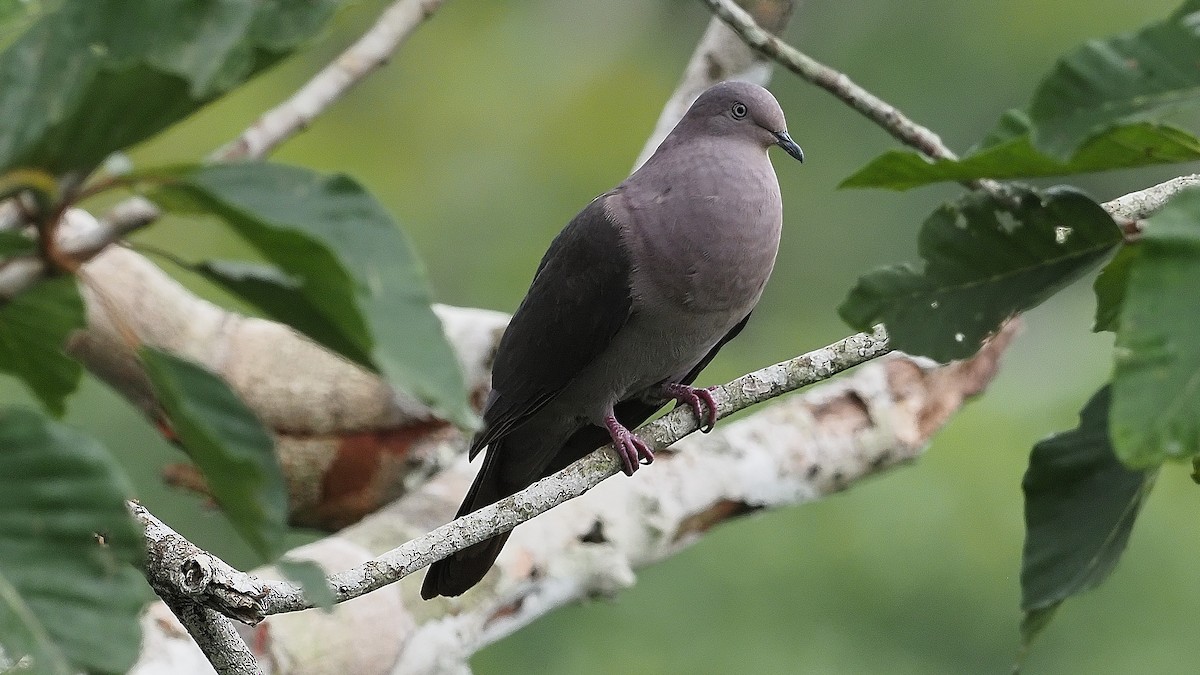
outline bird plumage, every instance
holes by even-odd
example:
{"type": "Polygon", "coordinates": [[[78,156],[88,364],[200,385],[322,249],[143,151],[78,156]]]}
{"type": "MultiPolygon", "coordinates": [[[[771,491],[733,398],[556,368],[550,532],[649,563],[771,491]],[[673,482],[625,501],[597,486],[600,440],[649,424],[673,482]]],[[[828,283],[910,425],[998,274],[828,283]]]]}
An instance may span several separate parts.
{"type": "MultiPolygon", "coordinates": [[[[632,474],[639,460],[653,460],[648,448],[627,434],[669,400],[664,385],[690,385],[719,349],[743,328],[773,268],[783,219],[778,183],[765,150],[779,144],[800,160],[803,154],[786,133],[782,110],[767,91],[749,83],[725,82],[703,93],[652,157],[617,188],[592,200],[553,240],[499,344],[493,370],[493,389],[483,409],[484,427],[470,445],[471,458],[486,448],[486,458],[458,513],[458,517],[491,504],[564,467],[612,439],[616,443],[627,473],[632,474]]],[[[508,538],[506,533],[475,545],[431,565],[421,596],[459,595],[483,578],[508,538]]]]}

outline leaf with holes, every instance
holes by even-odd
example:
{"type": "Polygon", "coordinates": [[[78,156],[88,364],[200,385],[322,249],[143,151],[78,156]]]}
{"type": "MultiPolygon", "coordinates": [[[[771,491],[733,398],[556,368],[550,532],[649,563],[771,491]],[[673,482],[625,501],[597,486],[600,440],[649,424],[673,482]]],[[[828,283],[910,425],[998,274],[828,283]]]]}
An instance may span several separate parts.
{"type": "Polygon", "coordinates": [[[144,140],[185,117],[281,59],[318,32],[337,6],[335,0],[271,1],[253,0],[89,0],[64,2],[34,21],[0,56],[0,172],[19,166],[37,167],[56,173],[94,168],[106,155],[144,140]]]}
{"type": "Polygon", "coordinates": [[[287,526],[287,495],[283,475],[274,452],[274,442],[268,431],[222,379],[197,365],[168,353],[144,346],[138,353],[157,396],[179,441],[203,474],[211,494],[241,536],[267,562],[280,555],[287,526]]]}
{"type": "Polygon", "coordinates": [[[64,352],[64,344],[73,331],[83,327],[86,321],[85,308],[74,279],[64,276],[41,281],[0,306],[0,372],[10,373],[24,382],[53,415],[62,415],[65,409],[65,400],[78,386],[82,373],[80,364],[64,352]]]}
{"type": "Polygon", "coordinates": [[[147,598],[144,581],[136,569],[144,555],[144,538],[124,506],[132,491],[115,461],[95,440],[24,407],[0,407],[0,471],[5,489],[0,490],[0,644],[8,657],[30,656],[37,672],[56,673],[94,672],[125,673],[137,658],[140,640],[139,615],[147,598]]]}
{"type": "Polygon", "coordinates": [[[216,214],[284,274],[268,277],[260,268],[252,275],[244,266],[236,278],[226,266],[221,283],[250,302],[281,318],[319,342],[383,374],[396,387],[417,396],[445,418],[467,428],[475,425],[458,361],[433,310],[425,270],[407,238],[380,204],[356,182],[342,175],[326,176],[298,167],[255,163],[194,168],[161,175],[162,186],[152,196],[167,209],[216,214]],[[308,308],[306,320],[296,321],[300,308],[284,309],[284,304],[300,297],[308,308]]]}
{"type": "Polygon", "coordinates": [[[1148,25],[1137,32],[1089,42],[1060,59],[1054,70],[1038,86],[1029,108],[1035,146],[1050,156],[1065,160],[1088,138],[1114,126],[1136,122],[1161,120],[1163,116],[1184,106],[1193,106],[1200,102],[1200,38],[1200,2],[1189,0],[1165,20],[1148,25]]]}
{"type": "Polygon", "coordinates": [[[1052,436],[1035,445],[1024,480],[1026,533],[1021,572],[1022,608],[1027,614],[1021,630],[1026,647],[1034,639],[1063,600],[1099,585],[1111,574],[1127,544],[1134,522],[1153,484],[1155,471],[1127,469],[1115,456],[1108,433],[1111,392],[1107,385],[1082,409],[1078,428],[1052,436]]]}
{"type": "Polygon", "coordinates": [[[1108,214],[1089,197],[1073,189],[1060,187],[1041,192],[1013,187],[1011,202],[976,192],[936,210],[923,224],[918,243],[923,264],[891,266],[862,276],[838,310],[846,323],[859,330],[867,330],[876,323],[884,322],[894,348],[944,361],[968,357],[1009,317],[1038,305],[1100,263],[1121,240],[1121,232],[1108,214]]]}
{"type": "Polygon", "coordinates": [[[1168,459],[1187,459],[1200,453],[1200,339],[1197,335],[1197,319],[1200,315],[1200,189],[1177,194],[1160,212],[1146,220],[1136,257],[1131,264],[1117,331],[1111,427],[1116,454],[1131,467],[1149,467],[1168,459]]]}

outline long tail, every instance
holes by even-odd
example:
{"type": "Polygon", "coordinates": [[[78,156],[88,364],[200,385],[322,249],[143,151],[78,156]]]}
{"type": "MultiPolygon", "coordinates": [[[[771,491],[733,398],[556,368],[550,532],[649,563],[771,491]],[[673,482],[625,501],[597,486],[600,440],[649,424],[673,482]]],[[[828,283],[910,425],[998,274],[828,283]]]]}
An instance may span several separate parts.
{"type": "MultiPolygon", "coordinates": [[[[427,600],[437,596],[457,596],[479,583],[494,563],[511,533],[505,533],[473,545],[431,565],[426,573],[421,592],[422,598],[427,600]]],[[[488,448],[483,465],[455,517],[460,517],[498,501],[513,492],[505,489],[498,478],[495,458],[502,454],[499,447],[488,448]]]]}

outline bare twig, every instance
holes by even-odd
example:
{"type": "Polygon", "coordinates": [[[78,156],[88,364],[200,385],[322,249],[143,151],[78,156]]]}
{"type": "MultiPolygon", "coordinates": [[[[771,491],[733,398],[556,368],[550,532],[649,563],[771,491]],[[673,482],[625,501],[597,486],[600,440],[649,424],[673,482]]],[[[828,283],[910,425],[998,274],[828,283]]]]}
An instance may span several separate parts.
{"type": "Polygon", "coordinates": [[[213,153],[211,159],[217,161],[264,157],[277,146],[309,125],[314,119],[373,71],[387,62],[394,52],[416,28],[442,5],[446,0],[397,0],[385,10],[374,25],[353,44],[288,99],[263,115],[233,141],[213,153]]]}
{"type": "MultiPolygon", "coordinates": [[[[106,246],[127,234],[152,222],[158,215],[158,207],[139,197],[124,201],[113,209],[103,218],[98,220],[88,212],[81,209],[70,209],[64,212],[61,224],[54,229],[57,242],[56,250],[77,263],[91,258],[106,246]]],[[[27,255],[0,261],[0,301],[14,297],[49,272],[46,261],[39,256],[27,255]]]]}
{"type": "Polygon", "coordinates": [[[144,572],[151,586],[159,596],[176,606],[182,603],[192,603],[220,610],[224,614],[248,624],[257,623],[263,617],[262,599],[266,592],[259,581],[251,576],[232,567],[216,556],[196,546],[162,522],[137,502],[129,502],[128,508],[144,529],[147,553],[144,572]]]}
{"type": "Polygon", "coordinates": [[[784,66],[804,79],[826,90],[878,125],[899,140],[931,158],[955,160],[957,156],[945,145],[937,134],[910,119],[899,110],[853,82],[848,76],[819,62],[777,38],[758,24],[752,16],[731,0],[703,0],[717,17],[731,27],[748,45],[784,66]]]}
{"type": "Polygon", "coordinates": [[[1103,208],[1117,221],[1134,222],[1150,217],[1159,210],[1173,197],[1180,192],[1189,188],[1200,186],[1200,174],[1192,174],[1175,178],[1146,189],[1130,193],[1102,204],[1103,208]]]}
{"type": "Polygon", "coordinates": [[[195,641],[215,671],[221,675],[258,675],[262,672],[249,648],[226,617],[208,608],[176,598],[164,601],[195,641]]]}

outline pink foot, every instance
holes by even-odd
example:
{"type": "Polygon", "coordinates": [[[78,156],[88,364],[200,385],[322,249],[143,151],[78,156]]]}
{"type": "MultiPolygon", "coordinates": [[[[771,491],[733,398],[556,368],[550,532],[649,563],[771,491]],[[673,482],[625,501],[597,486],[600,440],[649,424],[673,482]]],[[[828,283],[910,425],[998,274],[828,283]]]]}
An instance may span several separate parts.
{"type": "Polygon", "coordinates": [[[697,388],[680,384],[667,384],[663,386],[663,391],[682,405],[688,405],[694,412],[700,424],[699,430],[703,433],[708,433],[714,428],[717,417],[717,406],[709,388],[697,388]],[[701,401],[707,406],[707,415],[701,408],[701,401]]]}
{"type": "Polygon", "coordinates": [[[605,425],[610,434],[613,444],[622,463],[623,472],[631,477],[641,463],[649,464],[653,462],[654,456],[653,452],[645,442],[616,420],[615,416],[610,413],[605,419],[605,425]]]}

